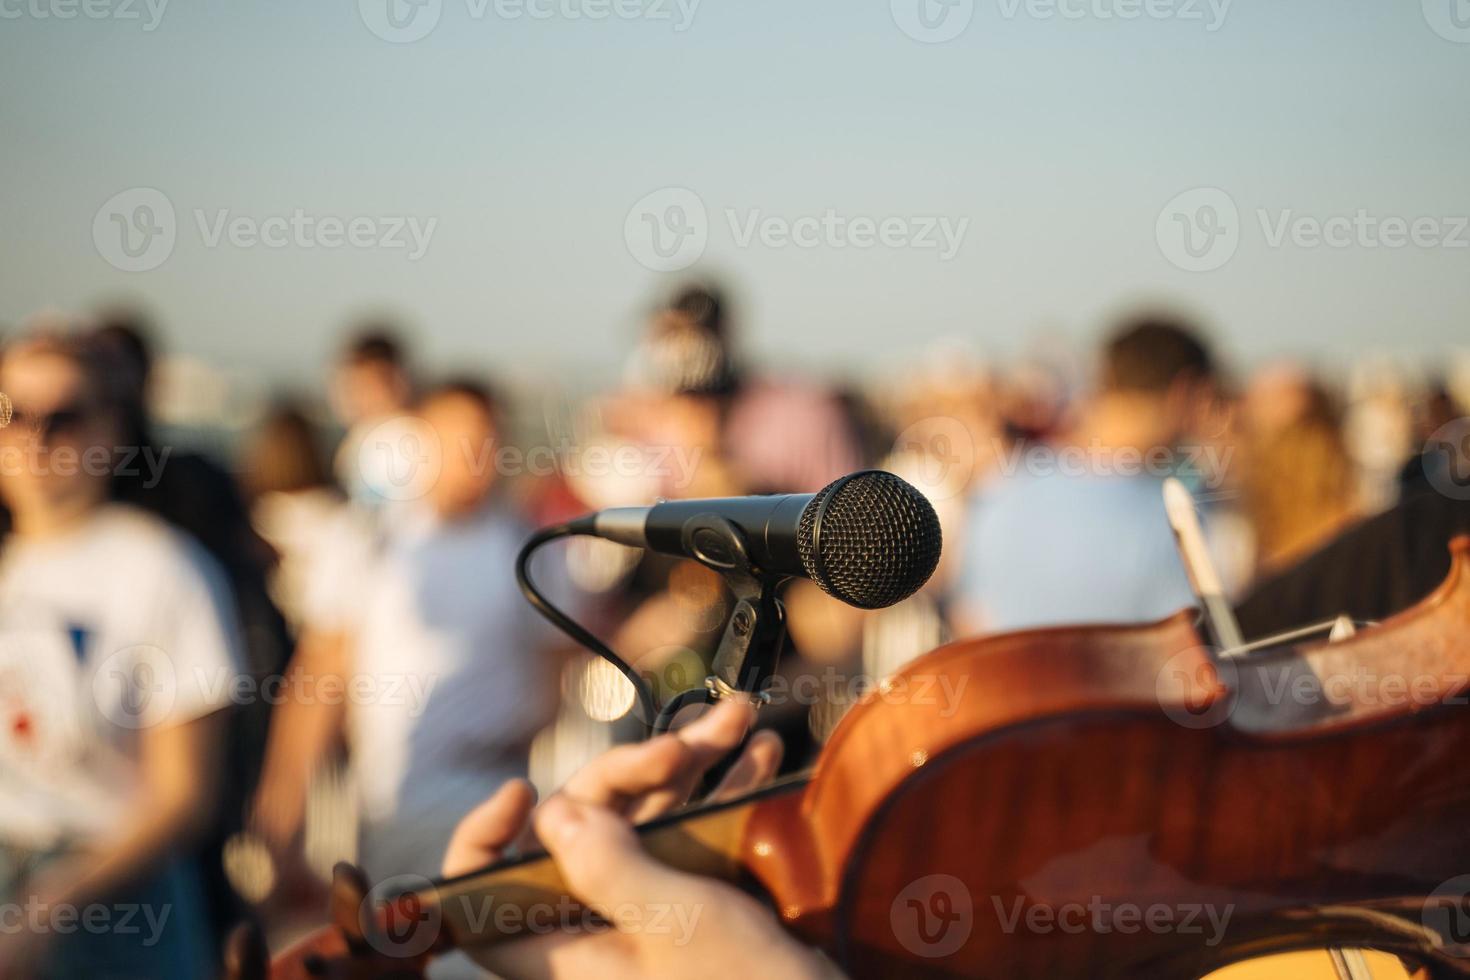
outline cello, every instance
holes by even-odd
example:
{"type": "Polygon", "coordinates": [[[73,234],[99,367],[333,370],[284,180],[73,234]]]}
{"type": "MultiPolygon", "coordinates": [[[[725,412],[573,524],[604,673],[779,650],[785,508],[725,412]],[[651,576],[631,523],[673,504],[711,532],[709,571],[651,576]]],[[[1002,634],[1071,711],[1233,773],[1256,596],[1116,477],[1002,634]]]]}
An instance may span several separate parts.
{"type": "MultiPolygon", "coordinates": [[[[646,849],[670,865],[736,883],[768,902],[786,928],[854,977],[1150,978],[1192,980],[1235,961],[1300,949],[1371,948],[1399,955],[1434,980],[1470,976],[1470,932],[1460,915],[1470,904],[1470,772],[1470,538],[1458,538],[1448,579],[1418,605],[1343,639],[1282,643],[1223,657],[1188,609],[1154,624],[1047,628],[951,643],[911,662],[856,704],[837,726],[812,769],[734,801],[683,810],[639,826],[646,849]],[[944,680],[962,695],[943,709],[922,695],[944,680]]],[[[268,969],[273,979],[415,977],[444,951],[515,940],[519,932],[472,911],[487,900],[520,908],[571,903],[553,861],[530,855],[372,903],[360,875],[339,867],[333,897],[335,923],[283,952],[268,969]]],[[[237,934],[230,953],[236,977],[266,976],[260,943],[237,934]]]]}

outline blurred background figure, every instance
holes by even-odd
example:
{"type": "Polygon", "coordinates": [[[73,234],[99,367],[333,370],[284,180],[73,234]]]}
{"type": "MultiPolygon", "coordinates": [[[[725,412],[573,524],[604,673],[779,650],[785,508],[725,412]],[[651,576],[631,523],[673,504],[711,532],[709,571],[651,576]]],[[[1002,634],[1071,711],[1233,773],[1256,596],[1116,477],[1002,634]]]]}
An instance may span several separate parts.
{"type": "MultiPolygon", "coordinates": [[[[634,499],[617,499],[617,489],[639,491],[620,481],[582,480],[582,496],[589,508],[647,501],[650,488],[656,496],[691,498],[766,493],[811,493],[866,462],[863,443],[865,408],[824,385],[801,376],[757,376],[740,365],[732,311],[722,289],[700,282],[680,289],[653,313],[628,365],[626,384],[600,406],[601,423],[613,441],[643,446],[649,457],[687,461],[687,466],[671,468],[634,499]]],[[[663,693],[702,683],[734,600],[718,575],[694,563],[644,554],[630,572],[614,646],[636,666],[651,673],[663,693]]],[[[863,614],[829,597],[809,582],[795,581],[785,593],[792,649],[781,670],[793,675],[819,669],[855,670],[859,662],[863,614]]],[[[806,705],[787,703],[765,713],[761,723],[778,727],[788,739],[788,758],[799,764],[810,744],[806,705]]]]}
{"type": "Polygon", "coordinates": [[[1162,478],[1177,467],[1176,449],[1198,428],[1215,397],[1213,357],[1191,327],[1173,318],[1145,317],[1123,325],[1101,351],[1097,392],[1078,411],[1071,429],[1050,443],[1021,448],[1008,459],[1007,471],[984,487],[975,501],[959,585],[959,620],[964,630],[992,632],[1066,623],[1153,620],[1193,602],[1164,513],[1161,492],[1162,478]]]}
{"type": "MultiPolygon", "coordinates": [[[[114,307],[103,311],[92,323],[91,341],[105,359],[107,373],[118,399],[118,452],[134,456],[134,465],[118,465],[109,484],[112,498],[152,513],[198,542],[223,570],[241,638],[241,669],[253,687],[258,687],[283,670],[293,644],[287,623],[273,600],[268,581],[274,559],[270,546],[257,533],[239,486],[227,466],[209,454],[177,444],[177,438],[160,438],[153,412],[156,350],[149,318],[129,307],[114,307]]],[[[261,767],[271,706],[256,696],[232,705],[226,721],[223,766],[232,776],[221,783],[221,796],[210,830],[201,836],[198,859],[204,878],[208,909],[221,935],[235,924],[244,910],[223,863],[226,845],[244,826],[261,767]]]]}
{"type": "Polygon", "coordinates": [[[317,432],[305,413],[293,404],[283,404],[271,409],[241,450],[239,468],[241,483],[255,529],[274,551],[275,561],[270,581],[271,595],[295,631],[301,628],[311,565],[328,541],[328,531],[344,502],[331,477],[317,432]]]}
{"type": "Polygon", "coordinates": [[[136,408],[129,398],[137,377],[122,377],[97,338],[46,334],[17,341],[3,351],[0,384],[14,406],[12,423],[0,431],[0,493],[14,521],[0,563],[0,901],[48,908],[134,902],[152,920],[138,929],[9,931],[0,938],[0,975],[19,977],[203,977],[215,975],[218,959],[201,848],[216,829],[223,782],[229,699],[239,667],[239,643],[225,575],[203,549],[149,513],[111,500],[114,473],[131,466],[121,458],[136,408]]]}
{"type": "Polygon", "coordinates": [[[1422,448],[1413,441],[1414,397],[1411,393],[1411,383],[1399,365],[1384,357],[1368,357],[1355,362],[1350,368],[1347,382],[1348,402],[1343,421],[1344,444],[1354,463],[1357,487],[1356,494],[1364,509],[1370,513],[1386,509],[1398,500],[1400,474],[1404,461],[1422,448]]]}
{"type": "Polygon", "coordinates": [[[1422,452],[1409,456],[1399,474],[1399,494],[1408,497],[1441,487],[1463,487],[1470,479],[1470,427],[1463,422],[1470,396],[1470,356],[1452,363],[1448,376],[1437,376],[1426,388],[1424,396],[1413,405],[1413,445],[1425,447],[1422,452]]]}
{"type": "MultiPolygon", "coordinates": [[[[343,514],[319,549],[304,609],[302,636],[288,676],[288,696],[276,717],[261,791],[258,827],[273,850],[288,861],[299,843],[310,778],[340,740],[346,739],[357,812],[357,858],[374,879],[432,869],[460,815],[506,780],[526,772],[529,743],[555,710],[556,661],[548,632],[518,593],[513,562],[529,531],[497,492],[496,452],[502,425],[499,404],[486,387],[471,381],[454,381],[431,388],[406,424],[416,428],[430,454],[415,462],[426,475],[395,503],[391,521],[366,520],[356,509],[343,514]]],[[[540,575],[554,582],[555,570],[540,575]]]]}
{"type": "Polygon", "coordinates": [[[1325,388],[1296,366],[1284,364],[1265,369],[1256,375],[1245,394],[1244,411],[1246,422],[1245,498],[1256,541],[1255,549],[1261,570],[1267,572],[1287,566],[1329,539],[1359,514],[1359,485],[1343,438],[1339,412],[1325,388]]]}
{"type": "Polygon", "coordinates": [[[412,400],[414,392],[405,346],[392,329],[380,324],[371,324],[361,329],[345,344],[334,367],[329,387],[332,409],[346,432],[335,455],[334,470],[338,481],[353,501],[368,507],[384,503],[384,484],[390,480],[387,474],[363,466],[359,448],[374,426],[407,410],[412,400]]]}

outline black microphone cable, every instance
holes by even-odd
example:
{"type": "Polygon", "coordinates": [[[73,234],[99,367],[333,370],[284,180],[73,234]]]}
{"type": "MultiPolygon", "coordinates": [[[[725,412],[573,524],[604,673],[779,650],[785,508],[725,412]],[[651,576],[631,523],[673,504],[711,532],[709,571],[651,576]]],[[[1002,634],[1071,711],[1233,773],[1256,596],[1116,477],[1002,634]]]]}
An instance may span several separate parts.
{"type": "Polygon", "coordinates": [[[522,594],[536,611],[569,637],[618,669],[634,688],[646,734],[658,732],[662,716],[655,704],[651,690],[643,677],[600,639],[553,604],[539,591],[529,575],[529,563],[534,552],[544,545],[559,539],[592,532],[590,520],[585,518],[544,528],[535,532],[522,548],[516,561],[516,579],[522,594]]]}

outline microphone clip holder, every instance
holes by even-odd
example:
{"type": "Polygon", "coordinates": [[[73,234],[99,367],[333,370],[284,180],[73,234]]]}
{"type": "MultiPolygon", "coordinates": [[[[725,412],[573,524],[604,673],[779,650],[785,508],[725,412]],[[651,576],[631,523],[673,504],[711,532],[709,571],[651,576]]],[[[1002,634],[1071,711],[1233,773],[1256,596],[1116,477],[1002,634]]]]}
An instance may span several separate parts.
{"type": "Polygon", "coordinates": [[[744,534],[734,523],[716,515],[701,515],[690,520],[680,531],[686,551],[702,564],[722,574],[737,600],[717,649],[706,685],[710,700],[744,696],[761,705],[770,699],[764,690],[779,661],[786,637],[785,609],[776,592],[787,576],[766,574],[752,564],[744,534]]]}

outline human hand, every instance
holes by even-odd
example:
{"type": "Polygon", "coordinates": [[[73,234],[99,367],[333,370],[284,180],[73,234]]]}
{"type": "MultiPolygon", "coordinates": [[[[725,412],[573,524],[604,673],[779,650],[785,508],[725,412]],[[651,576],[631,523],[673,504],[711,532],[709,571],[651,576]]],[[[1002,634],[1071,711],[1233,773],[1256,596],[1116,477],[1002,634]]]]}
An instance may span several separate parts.
{"type": "MultiPolygon", "coordinates": [[[[753,720],[754,708],[738,702],[719,702],[698,719],[670,733],[640,743],[617,746],[601,754],[568,779],[556,795],[612,810],[634,824],[648,821],[687,802],[705,772],[739,744],[753,720]]],[[[536,844],[528,818],[535,801],[534,790],[524,781],[514,780],[462,819],[447,848],[443,870],[446,875],[462,874],[502,859],[513,845],[520,850],[536,844]]],[[[732,798],[754,790],[774,776],[783,755],[783,744],[773,731],[755,732],[742,754],[709,798],[710,803],[732,798]]]]}
{"type": "MultiPolygon", "coordinates": [[[[677,871],[656,861],[641,849],[631,822],[650,819],[684,802],[705,771],[741,740],[754,712],[749,706],[724,701],[695,722],[675,732],[639,744],[616,747],[588,764],[534,812],[534,830],[558,865],[571,893],[611,923],[606,929],[554,932],[468,953],[493,971],[510,978],[597,976],[602,979],[701,976],[747,979],[753,972],[770,977],[832,977],[838,974],[825,960],[784,933],[770,911],[745,894],[723,883],[677,871]]],[[[460,875],[498,859],[524,829],[535,798],[529,785],[519,781],[507,785],[463,820],[446,851],[444,874],[460,875]]],[[[711,798],[729,798],[752,790],[773,776],[781,759],[781,740],[771,732],[758,732],[711,798]]]]}

